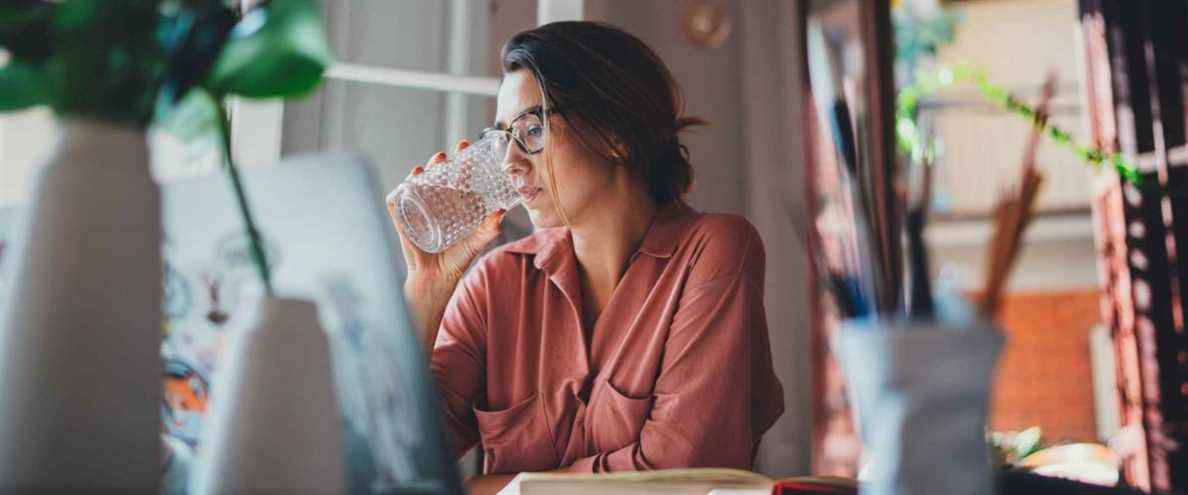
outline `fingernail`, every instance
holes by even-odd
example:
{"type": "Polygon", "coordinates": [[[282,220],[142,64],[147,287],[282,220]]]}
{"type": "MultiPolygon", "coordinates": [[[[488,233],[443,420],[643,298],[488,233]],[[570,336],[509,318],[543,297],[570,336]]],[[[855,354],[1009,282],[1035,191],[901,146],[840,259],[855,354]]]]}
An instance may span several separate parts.
{"type": "Polygon", "coordinates": [[[447,155],[443,152],[439,152],[434,155],[435,160],[436,159],[441,159],[445,157],[447,155]]]}
{"type": "Polygon", "coordinates": [[[418,174],[423,172],[424,170],[424,168],[420,166],[418,166],[413,170],[415,171],[413,172],[418,174]]]}

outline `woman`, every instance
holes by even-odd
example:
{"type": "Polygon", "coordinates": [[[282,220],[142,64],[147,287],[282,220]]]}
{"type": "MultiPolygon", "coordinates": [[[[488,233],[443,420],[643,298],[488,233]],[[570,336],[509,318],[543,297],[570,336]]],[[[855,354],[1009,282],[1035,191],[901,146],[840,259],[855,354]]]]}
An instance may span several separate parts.
{"type": "MultiPolygon", "coordinates": [[[[783,412],[782,390],[773,372],[763,307],[764,249],[755,229],[739,216],[696,213],[681,200],[692,182],[692,169],[677,132],[701,121],[680,117],[681,96],[667,68],[643,42],[616,28],[589,22],[560,22],[515,35],[502,49],[503,78],[498,95],[496,131],[513,138],[504,165],[518,185],[537,233],[488,253],[464,279],[469,262],[498,234],[502,212],[493,216],[473,235],[439,254],[427,254],[401,236],[409,273],[404,294],[421,327],[445,411],[445,422],[459,454],[480,443],[485,455],[484,474],[552,470],[596,472],[703,466],[750,468],[760,437],[783,412]]],[[[427,166],[445,159],[439,152],[427,166]]]]}

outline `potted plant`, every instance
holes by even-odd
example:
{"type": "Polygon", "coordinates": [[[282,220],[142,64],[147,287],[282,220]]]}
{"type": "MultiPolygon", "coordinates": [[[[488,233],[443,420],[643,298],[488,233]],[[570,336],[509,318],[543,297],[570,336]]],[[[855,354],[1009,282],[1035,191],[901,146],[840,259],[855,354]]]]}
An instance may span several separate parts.
{"type": "MultiPolygon", "coordinates": [[[[159,190],[150,175],[145,130],[151,123],[174,121],[184,108],[205,103],[217,117],[214,126],[229,145],[223,101],[229,94],[255,98],[296,96],[317,86],[328,61],[320,10],[314,0],[277,0],[261,4],[242,17],[226,2],[211,0],[10,0],[0,5],[0,112],[46,105],[54,110],[62,137],[32,181],[31,202],[19,215],[6,261],[11,277],[0,313],[0,429],[0,484],[6,491],[73,490],[129,493],[156,492],[160,484],[160,425],[161,227],[159,190]]],[[[268,268],[245,194],[227,148],[228,168],[266,291],[272,293],[268,268]]]]}
{"type": "Polygon", "coordinates": [[[159,430],[161,282],[159,190],[150,177],[145,130],[151,121],[164,59],[154,39],[159,0],[15,0],[0,5],[0,44],[8,59],[0,69],[0,110],[10,111],[35,106],[50,106],[56,114],[61,138],[32,180],[31,201],[16,220],[11,250],[6,257],[12,278],[0,317],[0,475],[4,492],[81,491],[140,493],[157,489],[159,430]]]}
{"type": "Polygon", "coordinates": [[[212,388],[213,397],[196,466],[190,471],[187,485],[165,488],[189,493],[292,492],[340,493],[345,487],[342,428],[330,370],[329,345],[317,319],[316,307],[309,301],[275,297],[269,261],[233,156],[224,99],[230,95],[251,98],[286,98],[304,94],[320,84],[329,59],[319,6],[313,0],[277,0],[257,6],[239,19],[233,7],[218,0],[178,2],[161,22],[160,36],[170,60],[160,102],[162,124],[185,140],[212,129],[219,134],[225,167],[242,214],[252,256],[267,297],[232,323],[233,332],[212,388]],[[251,385],[278,381],[293,380],[286,394],[273,389],[266,398],[251,385]],[[251,456],[250,452],[301,451],[301,456],[251,456]]]}
{"type": "Polygon", "coordinates": [[[273,295],[270,266],[232,155],[226,101],[229,96],[252,98],[289,98],[302,96],[319,86],[330,60],[320,9],[315,0],[276,0],[260,3],[240,18],[232,2],[221,0],[176,0],[168,2],[159,26],[160,43],[169,55],[168,70],[158,103],[158,122],[181,138],[191,139],[211,128],[218,134],[225,165],[243,217],[252,254],[266,294],[273,295]]]}

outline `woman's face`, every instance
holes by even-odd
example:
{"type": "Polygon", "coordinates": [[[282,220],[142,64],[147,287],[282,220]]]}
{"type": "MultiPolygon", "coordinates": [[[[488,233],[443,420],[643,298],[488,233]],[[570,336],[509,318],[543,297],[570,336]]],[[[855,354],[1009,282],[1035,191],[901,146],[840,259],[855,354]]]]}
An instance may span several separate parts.
{"type": "MultiPolygon", "coordinates": [[[[544,149],[536,154],[528,154],[515,143],[511,143],[504,166],[525,199],[524,204],[534,225],[540,228],[557,227],[565,224],[557,208],[563,208],[571,224],[578,224],[598,207],[600,199],[609,197],[624,170],[583,145],[576,132],[557,111],[540,117],[549,119],[547,130],[536,129],[546,133],[544,149]],[[550,188],[548,162],[551,158],[556,175],[556,183],[559,202],[555,201],[550,188]]],[[[496,128],[507,129],[523,115],[540,111],[543,99],[540,88],[530,71],[522,69],[504,75],[497,99],[496,128]]]]}

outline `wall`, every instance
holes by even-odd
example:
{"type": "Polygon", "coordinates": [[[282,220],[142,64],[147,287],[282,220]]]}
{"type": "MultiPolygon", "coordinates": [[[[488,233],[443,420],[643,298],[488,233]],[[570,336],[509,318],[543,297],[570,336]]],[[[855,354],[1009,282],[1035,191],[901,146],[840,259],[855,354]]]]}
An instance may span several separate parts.
{"type": "Polygon", "coordinates": [[[991,407],[990,428],[997,431],[1017,431],[1033,426],[1041,427],[1046,441],[1098,441],[1094,395],[1094,379],[1090,354],[1089,333],[1099,320],[1100,293],[1096,290],[1072,290],[1068,291],[1018,292],[1008,295],[1003,302],[1001,319],[1008,341],[997,365],[991,407]]]}
{"type": "Polygon", "coordinates": [[[658,52],[683,88],[686,104],[686,114],[700,117],[710,122],[709,126],[691,129],[684,140],[694,158],[696,175],[694,190],[690,198],[693,204],[702,210],[740,213],[744,211],[744,181],[741,169],[743,162],[741,124],[742,120],[740,44],[738,29],[739,2],[725,2],[736,24],[734,32],[719,48],[694,47],[681,38],[677,3],[662,1],[626,2],[611,0],[588,1],[589,19],[607,21],[640,37],[658,52]]]}

